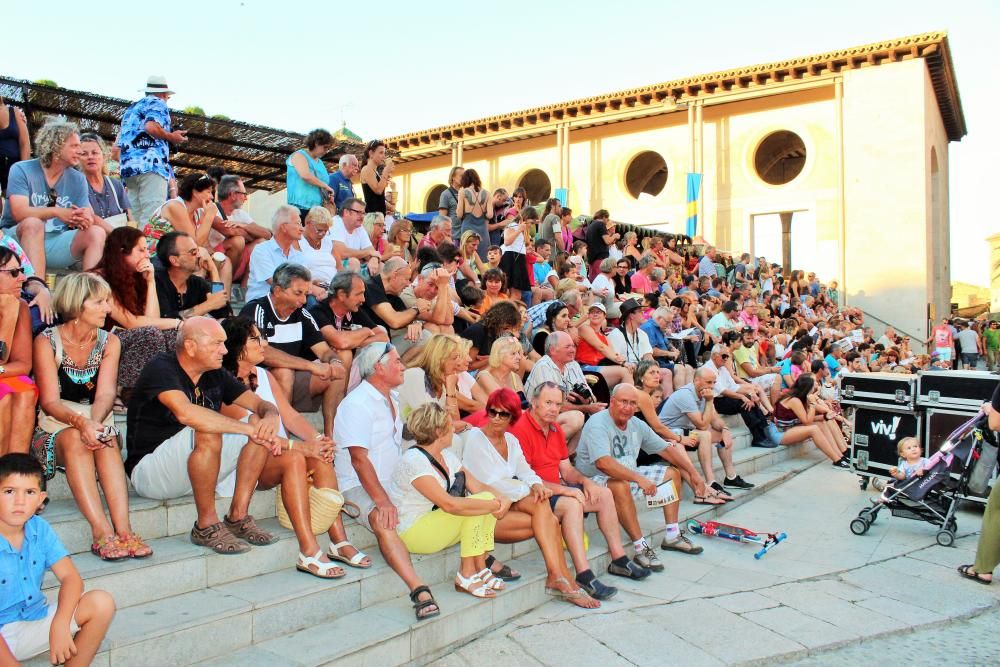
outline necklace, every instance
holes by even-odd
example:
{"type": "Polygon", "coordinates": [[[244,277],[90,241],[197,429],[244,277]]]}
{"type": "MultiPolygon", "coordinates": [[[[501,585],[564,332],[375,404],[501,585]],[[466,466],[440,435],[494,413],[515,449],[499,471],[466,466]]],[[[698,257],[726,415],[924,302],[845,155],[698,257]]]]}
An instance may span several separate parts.
{"type": "Polygon", "coordinates": [[[80,349],[82,349],[89,344],[94,342],[97,336],[96,331],[92,332],[92,335],[87,337],[86,339],[80,342],[74,341],[64,334],[66,334],[66,329],[64,328],[63,334],[63,338],[70,346],[74,346],[80,349]]]}

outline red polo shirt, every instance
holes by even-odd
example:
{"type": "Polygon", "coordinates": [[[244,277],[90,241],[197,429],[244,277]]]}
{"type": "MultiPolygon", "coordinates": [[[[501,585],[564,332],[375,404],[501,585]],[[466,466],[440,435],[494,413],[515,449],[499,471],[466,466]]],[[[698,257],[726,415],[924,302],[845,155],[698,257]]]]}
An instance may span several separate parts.
{"type": "Polygon", "coordinates": [[[554,424],[545,430],[532,417],[530,411],[525,411],[519,420],[508,431],[518,439],[526,460],[532,468],[544,481],[557,484],[562,484],[559,468],[561,461],[569,457],[567,443],[563,432],[559,426],[554,424]]]}

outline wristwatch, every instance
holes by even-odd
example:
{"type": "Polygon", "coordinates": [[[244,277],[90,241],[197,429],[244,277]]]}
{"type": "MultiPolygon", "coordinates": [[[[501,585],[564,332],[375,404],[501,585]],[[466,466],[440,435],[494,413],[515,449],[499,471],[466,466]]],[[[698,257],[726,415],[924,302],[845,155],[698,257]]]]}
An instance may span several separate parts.
{"type": "Polygon", "coordinates": [[[0,376],[1,376],[5,375],[6,371],[4,366],[2,365],[0,365],[0,376]]]}

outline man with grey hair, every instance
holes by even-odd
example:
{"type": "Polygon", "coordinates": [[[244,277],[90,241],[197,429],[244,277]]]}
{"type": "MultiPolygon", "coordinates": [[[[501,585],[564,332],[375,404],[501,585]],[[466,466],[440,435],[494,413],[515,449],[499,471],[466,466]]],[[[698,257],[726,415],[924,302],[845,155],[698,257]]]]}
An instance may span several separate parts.
{"type": "Polygon", "coordinates": [[[358,158],[350,153],[346,153],[339,159],[339,169],[328,176],[328,183],[333,190],[333,198],[337,211],[341,211],[347,199],[355,197],[352,181],[360,170],[358,158]]]}
{"type": "Polygon", "coordinates": [[[303,231],[300,212],[296,207],[289,205],[282,205],[273,213],[271,225],[273,232],[272,238],[258,245],[250,259],[246,297],[247,301],[258,299],[267,295],[270,290],[271,280],[275,270],[281,263],[293,263],[305,265],[306,259],[299,246],[303,231]]]}
{"type": "Polygon", "coordinates": [[[638,262],[637,269],[632,275],[630,279],[630,284],[633,292],[641,294],[646,294],[657,291],[657,287],[652,278],[652,274],[655,267],[656,258],[652,255],[645,255],[638,262]]]}
{"type": "Polygon", "coordinates": [[[366,283],[363,311],[372,321],[386,329],[390,333],[390,338],[405,360],[413,357],[419,347],[431,337],[432,333],[424,329],[422,320],[431,314],[431,304],[425,300],[418,301],[412,306],[407,306],[400,296],[410,282],[410,266],[403,258],[392,257],[383,264],[379,275],[369,279],[366,283]]]}
{"type": "Polygon", "coordinates": [[[35,270],[35,274],[44,277],[48,269],[65,269],[81,262],[84,269],[91,269],[101,260],[106,233],[112,229],[107,223],[94,215],[90,204],[86,177],[76,168],[80,162],[81,141],[78,127],[72,123],[51,119],[36,133],[35,142],[38,158],[15,163],[10,169],[0,226],[20,244],[35,270]]]}
{"type": "Polygon", "coordinates": [[[408,286],[400,293],[400,297],[406,306],[411,308],[416,307],[429,312],[421,317],[424,329],[433,333],[454,333],[453,319],[460,309],[459,304],[451,299],[449,287],[451,277],[447,269],[437,262],[428,262],[418,274],[416,281],[408,286]]]}
{"type": "Polygon", "coordinates": [[[256,246],[272,237],[271,231],[255,223],[244,207],[248,194],[242,179],[238,176],[227,174],[220,178],[216,194],[219,215],[221,219],[214,222],[213,227],[216,231],[226,237],[223,243],[223,250],[232,264],[234,273],[233,280],[240,281],[246,277],[250,257],[256,246]]]}
{"type": "Polygon", "coordinates": [[[575,451],[577,439],[583,426],[586,415],[594,414],[604,409],[607,404],[597,402],[590,389],[580,364],[575,360],[576,346],[572,338],[567,332],[552,332],[546,339],[544,351],[545,355],[536,361],[525,383],[524,390],[530,396],[535,387],[544,382],[551,382],[562,388],[567,396],[557,421],[564,432],[568,441],[571,453],[575,451]]]}
{"type": "Polygon", "coordinates": [[[167,198],[168,182],[172,175],[169,163],[169,145],[187,142],[187,130],[171,130],[171,114],[166,103],[172,94],[164,76],[149,76],[144,92],[145,96],[128,107],[123,115],[116,144],[120,149],[121,175],[127,186],[137,219],[144,224],[167,198]]]}
{"type": "Polygon", "coordinates": [[[264,365],[270,370],[295,409],[300,412],[313,412],[322,407],[325,435],[331,435],[338,402],[344,393],[348,374],[336,351],[327,344],[315,319],[304,307],[311,284],[311,275],[305,267],[297,264],[283,263],[273,273],[270,294],[247,303],[240,314],[252,320],[268,344],[264,349],[264,365]]]}
{"type": "MultiPolygon", "coordinates": [[[[429,224],[427,232],[418,244],[418,248],[425,247],[436,249],[438,245],[452,239],[452,234],[453,222],[451,218],[445,215],[438,214],[434,216],[429,224]]],[[[482,239],[481,244],[487,242],[482,239]]]]}
{"type": "Polygon", "coordinates": [[[330,282],[327,298],[310,307],[309,311],[316,321],[324,338],[330,347],[338,351],[345,366],[349,367],[353,351],[374,342],[389,342],[386,330],[379,326],[360,310],[365,298],[365,283],[359,273],[343,271],[338,273],[330,282]]]}
{"type": "Polygon", "coordinates": [[[185,320],[178,333],[175,353],[159,353],[144,368],[131,397],[128,413],[126,472],[139,496],[160,500],[177,498],[193,493],[198,517],[189,536],[192,542],[223,554],[243,553],[251,548],[248,544],[264,545],[274,543],[277,539],[259,528],[250,514],[218,520],[215,501],[216,484],[235,470],[238,479],[258,479],[266,459],[253,456],[248,447],[263,446],[277,456],[283,447],[277,436],[281,418],[275,405],[262,400],[221,365],[225,354],[226,333],[217,321],[201,316],[185,320]],[[240,406],[260,418],[255,422],[239,421],[219,413],[223,404],[240,406]]]}
{"type": "Polygon", "coordinates": [[[405,367],[396,349],[390,343],[374,342],[358,350],[355,361],[362,379],[359,385],[347,395],[342,403],[343,412],[351,415],[351,419],[338,419],[335,425],[334,438],[338,445],[334,463],[340,489],[346,501],[354,503],[360,511],[357,521],[375,534],[381,551],[389,566],[406,582],[418,621],[440,613],[429,590],[413,567],[409,552],[396,531],[399,522],[398,513],[386,490],[402,453],[403,421],[395,390],[402,384],[405,367]]]}
{"type": "Polygon", "coordinates": [[[713,278],[717,276],[718,271],[715,262],[716,250],[712,245],[705,248],[705,253],[699,261],[697,266],[699,278],[706,277],[713,278]]]}

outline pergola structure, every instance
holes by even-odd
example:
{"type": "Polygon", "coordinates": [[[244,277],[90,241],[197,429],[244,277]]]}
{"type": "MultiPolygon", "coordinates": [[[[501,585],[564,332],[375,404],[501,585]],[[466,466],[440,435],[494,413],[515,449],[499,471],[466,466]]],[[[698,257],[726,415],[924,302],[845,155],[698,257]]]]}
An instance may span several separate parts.
{"type": "MultiPolygon", "coordinates": [[[[185,113],[171,109],[174,129],[187,129],[188,142],[171,147],[170,162],[179,177],[193,171],[202,172],[214,164],[223,167],[227,172],[242,177],[247,188],[275,191],[285,187],[286,157],[304,144],[305,135],[264,126],[185,113]]],[[[32,136],[47,115],[60,115],[79,125],[82,131],[97,133],[111,145],[117,136],[122,116],[132,101],[34,83],[0,76],[0,96],[23,109],[27,117],[29,132],[32,136]]],[[[344,153],[360,154],[364,144],[336,135],[336,146],[322,158],[331,172],[337,168],[337,162],[344,153]]]]}

